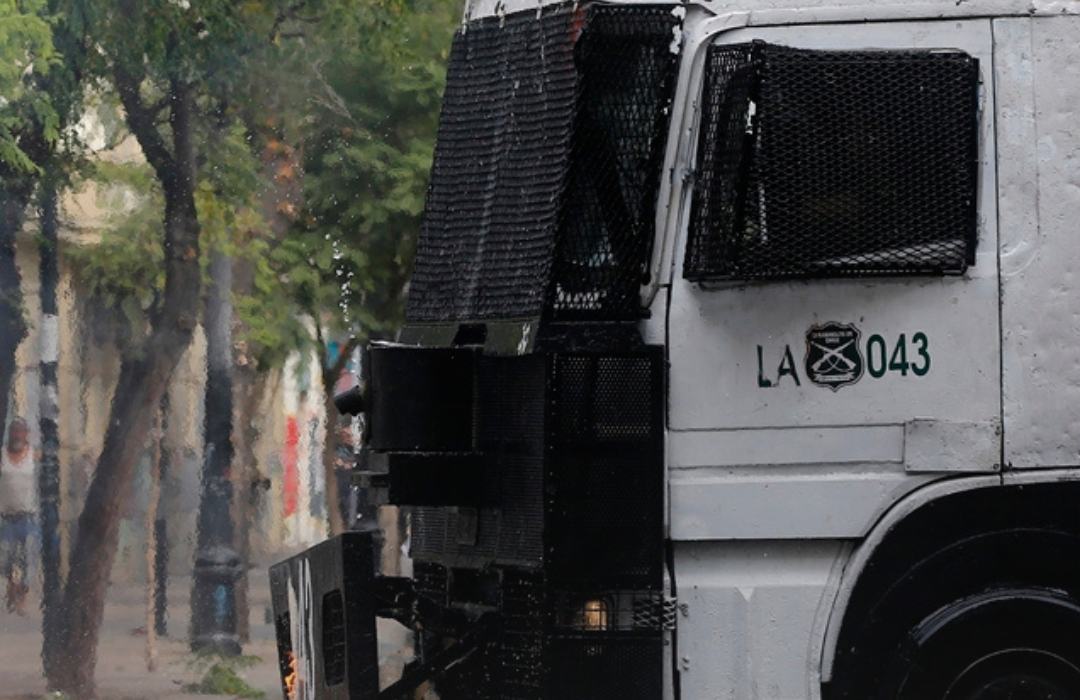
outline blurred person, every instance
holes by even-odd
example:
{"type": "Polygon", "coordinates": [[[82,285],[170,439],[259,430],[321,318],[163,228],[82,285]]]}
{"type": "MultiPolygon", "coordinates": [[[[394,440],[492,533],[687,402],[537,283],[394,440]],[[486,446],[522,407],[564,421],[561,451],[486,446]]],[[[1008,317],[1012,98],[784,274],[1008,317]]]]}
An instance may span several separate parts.
{"type": "Polygon", "coordinates": [[[14,418],[9,426],[6,444],[0,455],[0,567],[7,583],[5,603],[7,611],[26,616],[26,598],[33,575],[34,545],[38,539],[37,508],[37,479],[35,457],[30,447],[28,423],[20,418],[14,418]]]}

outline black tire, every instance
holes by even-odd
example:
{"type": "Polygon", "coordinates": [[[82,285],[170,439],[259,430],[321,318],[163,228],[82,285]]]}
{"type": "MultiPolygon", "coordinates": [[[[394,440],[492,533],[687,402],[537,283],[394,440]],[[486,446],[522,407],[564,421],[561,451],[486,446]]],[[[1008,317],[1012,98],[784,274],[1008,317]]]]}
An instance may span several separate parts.
{"type": "Polygon", "coordinates": [[[891,660],[879,697],[889,700],[1080,700],[1080,604],[1061,591],[1033,588],[1003,588],[985,592],[953,602],[929,616],[912,629],[891,660]]]}

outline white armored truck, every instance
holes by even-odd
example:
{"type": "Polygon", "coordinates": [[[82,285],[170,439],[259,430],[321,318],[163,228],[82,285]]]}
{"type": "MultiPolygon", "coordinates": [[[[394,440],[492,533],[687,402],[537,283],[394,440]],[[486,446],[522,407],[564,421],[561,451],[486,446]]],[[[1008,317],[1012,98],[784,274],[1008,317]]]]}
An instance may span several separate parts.
{"type": "Polygon", "coordinates": [[[397,342],[369,348],[364,396],[372,494],[408,508],[414,572],[408,579],[376,575],[371,536],[350,532],[273,568],[272,583],[284,688],[290,698],[389,700],[429,692],[445,700],[871,700],[1080,699],[1080,2],[1027,0],[866,1],[696,0],[675,3],[479,0],[469,3],[453,45],[424,223],[404,327],[397,342]],[[393,617],[414,630],[416,659],[395,684],[379,687],[375,616],[393,617]]]}

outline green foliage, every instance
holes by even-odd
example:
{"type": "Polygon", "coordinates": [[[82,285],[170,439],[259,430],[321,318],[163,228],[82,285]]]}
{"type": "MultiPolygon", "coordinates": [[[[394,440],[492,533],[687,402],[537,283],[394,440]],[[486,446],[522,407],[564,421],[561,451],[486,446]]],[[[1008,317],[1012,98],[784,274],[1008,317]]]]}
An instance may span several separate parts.
{"type": "Polygon", "coordinates": [[[48,96],[39,90],[34,77],[47,73],[57,59],[53,46],[52,25],[54,20],[49,14],[44,0],[0,0],[0,95],[4,98],[0,108],[0,161],[7,169],[22,173],[32,173],[40,170],[40,164],[26,151],[23,136],[29,122],[35,122],[43,127],[43,136],[47,142],[55,142],[59,135],[60,119],[48,96]]]}
{"type": "MultiPolygon", "coordinates": [[[[219,249],[238,256],[249,252],[236,243],[266,227],[258,207],[261,165],[248,130],[229,104],[244,97],[228,93],[232,78],[245,70],[243,58],[257,51],[268,26],[270,5],[175,1],[156,4],[142,13],[126,0],[86,4],[86,20],[95,36],[110,38],[109,53],[97,52],[90,65],[97,74],[96,89],[86,95],[105,136],[105,150],[113,149],[133,134],[120,108],[111,72],[126,69],[139,76],[140,99],[159,115],[155,128],[165,144],[170,144],[168,92],[177,78],[190,84],[195,102],[194,141],[198,150],[195,195],[201,250],[219,249]],[[209,33],[222,41],[204,46],[209,33]]],[[[81,184],[95,188],[98,209],[109,213],[96,231],[98,239],[68,252],[77,281],[95,304],[111,312],[119,311],[131,328],[146,328],[146,315],[159,300],[165,282],[162,228],[166,213],[163,175],[147,163],[109,163],[103,155],[90,165],[81,184]]],[[[199,260],[205,267],[208,255],[199,260]]]]}
{"type": "Polygon", "coordinates": [[[211,192],[221,201],[254,203],[257,195],[263,185],[260,174],[262,165],[252,146],[252,138],[247,128],[242,122],[235,121],[223,127],[210,129],[202,138],[205,144],[205,156],[199,169],[200,191],[211,192]]]}
{"type": "MultiPolygon", "coordinates": [[[[105,309],[120,312],[131,328],[145,327],[145,315],[156,301],[164,285],[164,255],[161,233],[164,203],[160,184],[150,166],[144,163],[98,161],[86,171],[82,186],[94,189],[96,208],[108,213],[95,232],[97,236],[87,244],[66,250],[76,282],[86,296],[105,309]]],[[[216,247],[235,257],[265,265],[265,246],[248,244],[259,240],[267,225],[257,208],[258,162],[247,146],[245,132],[241,125],[234,125],[225,133],[216,136],[213,150],[204,162],[195,194],[195,202],[201,227],[201,249],[206,250],[216,247]]]]}
{"type": "MultiPolygon", "coordinates": [[[[405,291],[419,229],[451,36],[459,21],[460,0],[324,0],[306,3],[220,0],[171,0],[135,8],[134,0],[83,0],[81,17],[103,49],[87,60],[100,79],[91,95],[111,145],[126,134],[118,114],[108,67],[115,64],[137,76],[144,103],[158,106],[164,124],[170,81],[181,75],[197,85],[199,168],[196,200],[203,249],[220,248],[250,270],[251,294],[234,300],[260,368],[281,366],[290,352],[315,341],[303,319],[314,320],[323,339],[343,334],[365,337],[390,334],[402,320],[405,291]],[[300,209],[289,213],[292,224],[286,232],[271,230],[265,204],[282,186],[274,170],[293,169],[284,178],[295,180],[300,209]],[[291,143],[302,157],[278,158],[282,143],[291,143]]],[[[98,244],[71,253],[80,281],[106,307],[119,308],[132,323],[152,306],[163,284],[160,226],[164,207],[160,181],[148,166],[97,164],[91,176],[104,209],[111,212],[98,244]]]]}
{"type": "MultiPolygon", "coordinates": [[[[324,340],[343,335],[362,338],[390,335],[402,321],[406,290],[422,214],[451,37],[460,20],[461,0],[374,0],[364,3],[342,2],[329,6],[313,40],[279,57],[295,66],[307,89],[298,90],[289,82],[279,84],[281,92],[272,99],[283,119],[278,133],[302,147],[303,205],[288,236],[272,250],[261,291],[268,295],[266,304],[243,305],[246,314],[272,305],[315,320],[324,340]]],[[[294,333],[275,338],[261,337],[258,342],[294,342],[294,333]]],[[[257,335],[264,318],[245,316],[257,335]]],[[[265,354],[280,359],[285,353],[265,346],[265,354]]]]}
{"type": "MultiPolygon", "coordinates": [[[[459,21],[460,0],[323,0],[301,3],[279,1],[177,0],[143,5],[131,0],[82,0],[80,17],[103,49],[89,58],[89,72],[100,77],[92,97],[111,144],[124,137],[112,94],[111,65],[137,76],[143,102],[159,110],[159,122],[165,124],[169,83],[179,77],[196,85],[200,163],[196,200],[203,249],[220,248],[250,270],[251,294],[234,300],[250,346],[262,369],[281,366],[290,352],[316,341],[303,319],[314,320],[323,340],[343,334],[365,337],[391,334],[400,322],[427,184],[450,39],[459,21]],[[275,169],[290,168],[301,209],[289,213],[289,231],[271,230],[265,204],[282,186],[275,169]],[[299,157],[279,159],[274,144],[291,143],[299,157]]],[[[112,213],[98,243],[72,253],[81,282],[108,308],[122,308],[130,321],[151,307],[163,284],[160,232],[164,198],[154,172],[147,167],[98,165],[92,176],[103,196],[124,201],[101,202],[112,213]]]]}
{"type": "Polygon", "coordinates": [[[100,50],[97,71],[105,75],[112,66],[119,65],[137,75],[145,74],[148,97],[165,95],[162,86],[175,77],[197,83],[202,92],[224,98],[231,95],[247,70],[243,57],[259,51],[267,44],[267,34],[286,3],[264,2],[237,2],[233,0],[164,0],[160,2],[144,3],[133,0],[83,0],[83,8],[100,50]]]}
{"type": "Polygon", "coordinates": [[[97,239],[66,251],[76,282],[88,298],[105,309],[119,312],[130,328],[140,328],[145,325],[145,313],[151,307],[164,283],[164,253],[160,231],[163,205],[160,187],[150,167],[143,163],[118,163],[98,162],[83,182],[84,186],[93,188],[97,207],[108,214],[97,232],[97,239]]]}
{"type": "Polygon", "coordinates": [[[223,695],[245,698],[265,698],[265,692],[253,688],[240,676],[239,671],[254,666],[261,661],[258,657],[241,655],[237,656],[228,656],[212,651],[200,651],[188,665],[203,675],[199,682],[185,685],[185,692],[202,694],[223,695]]]}
{"type": "Polygon", "coordinates": [[[70,696],[62,691],[50,691],[41,696],[41,700],[70,700],[70,696]]]}

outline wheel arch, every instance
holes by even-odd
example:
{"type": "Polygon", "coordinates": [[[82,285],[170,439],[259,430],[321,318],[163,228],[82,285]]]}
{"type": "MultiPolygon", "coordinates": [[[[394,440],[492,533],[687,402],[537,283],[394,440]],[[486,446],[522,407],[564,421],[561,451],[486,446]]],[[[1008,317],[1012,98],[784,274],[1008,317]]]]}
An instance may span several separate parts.
{"type": "Polygon", "coordinates": [[[858,546],[843,573],[829,615],[822,647],[822,697],[829,700],[859,697],[859,689],[877,681],[873,669],[904,632],[950,602],[974,594],[988,586],[1047,587],[1080,594],[1080,565],[1060,566],[1062,556],[1080,562],[1080,482],[1059,480],[1048,474],[1045,482],[1003,485],[1000,476],[969,477],[935,482],[911,494],[886,513],[858,546]]]}

